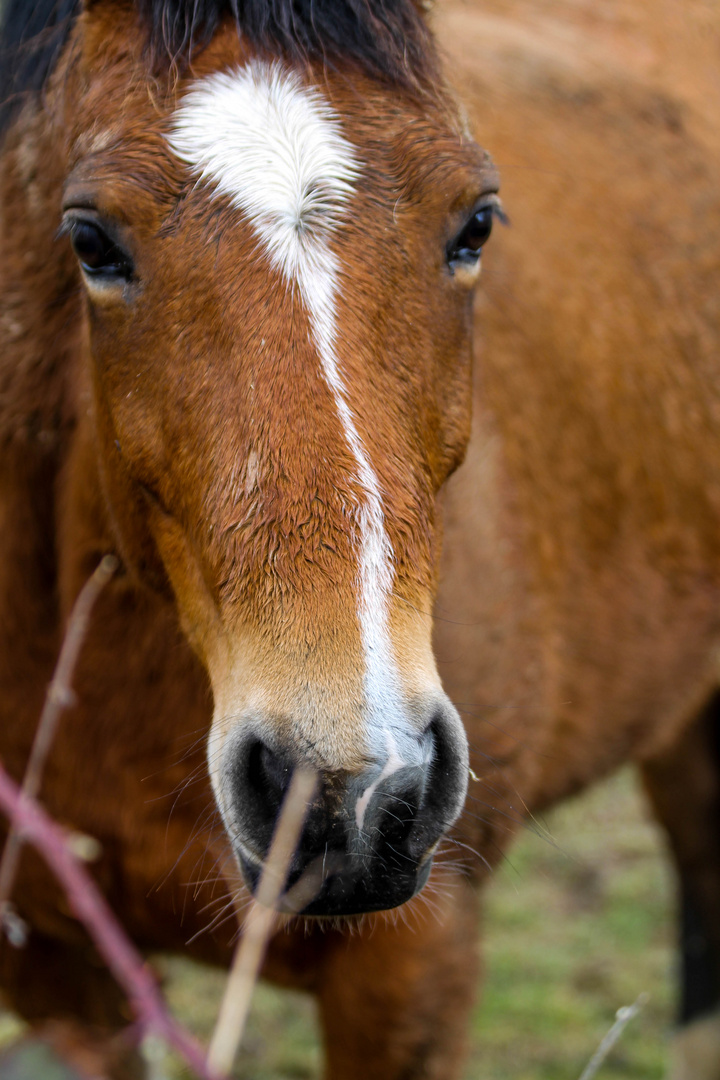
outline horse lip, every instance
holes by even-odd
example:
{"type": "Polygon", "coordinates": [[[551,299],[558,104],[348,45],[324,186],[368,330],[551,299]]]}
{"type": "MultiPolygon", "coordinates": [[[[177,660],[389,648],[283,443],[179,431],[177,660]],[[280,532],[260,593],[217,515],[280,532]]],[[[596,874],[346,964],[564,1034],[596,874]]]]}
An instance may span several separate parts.
{"type": "Polygon", "coordinates": [[[305,917],[316,918],[337,917],[344,918],[388,910],[402,906],[420,892],[429,878],[432,862],[431,857],[422,866],[418,867],[414,875],[406,877],[400,890],[396,888],[393,895],[387,891],[358,890],[357,885],[363,883],[362,878],[349,881],[350,889],[333,894],[331,877],[327,879],[323,887],[323,893],[317,896],[303,909],[294,913],[305,917]]]}
{"type": "MultiPolygon", "coordinates": [[[[286,915],[317,918],[330,917],[346,917],[395,908],[412,899],[426,884],[430,874],[433,851],[429,849],[413,875],[404,876],[402,889],[391,892],[382,888],[376,890],[361,888],[365,882],[364,876],[356,870],[343,873],[346,868],[346,858],[338,852],[316,857],[299,874],[291,875],[295,879],[276,901],[275,910],[286,915]]],[[[252,894],[256,895],[264,864],[252,862],[236,851],[243,875],[252,894]]]]}
{"type": "MultiPolygon", "coordinates": [[[[345,866],[345,859],[337,852],[332,852],[323,856],[318,856],[312,860],[299,872],[293,873],[292,869],[286,870],[285,888],[278,898],[275,905],[277,910],[285,914],[299,914],[319,896],[328,881],[339,874],[345,866]]],[[[242,849],[236,851],[243,875],[255,897],[266,864],[261,860],[248,859],[242,849]]]]}

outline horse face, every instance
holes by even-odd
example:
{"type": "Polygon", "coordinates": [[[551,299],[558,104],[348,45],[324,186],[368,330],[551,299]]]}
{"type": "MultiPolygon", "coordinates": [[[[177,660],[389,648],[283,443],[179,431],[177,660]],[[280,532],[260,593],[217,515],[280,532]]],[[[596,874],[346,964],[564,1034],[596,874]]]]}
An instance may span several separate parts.
{"type": "Polygon", "coordinates": [[[460,719],[441,688],[430,644],[437,549],[434,502],[439,486],[462,458],[469,430],[471,290],[497,184],[488,160],[464,135],[445,98],[414,100],[357,74],[350,82],[322,72],[298,71],[245,54],[235,32],[220,33],[169,104],[160,106],[138,82],[131,50],[106,35],[97,15],[101,57],[93,58],[91,25],[86,18],[85,76],[64,199],[65,225],[81,267],[86,292],[95,422],[104,491],[121,550],[138,575],[170,589],[188,637],[209,671],[215,704],[208,759],[216,797],[245,878],[255,885],[292,770],[302,763],[316,768],[320,779],[291,872],[296,879],[321,863],[325,874],[306,913],[344,914],[395,906],[411,897],[426,881],[435,845],[463,807],[468,755],[460,719]],[[106,86],[109,78],[125,79],[123,116],[108,109],[106,86]]]}

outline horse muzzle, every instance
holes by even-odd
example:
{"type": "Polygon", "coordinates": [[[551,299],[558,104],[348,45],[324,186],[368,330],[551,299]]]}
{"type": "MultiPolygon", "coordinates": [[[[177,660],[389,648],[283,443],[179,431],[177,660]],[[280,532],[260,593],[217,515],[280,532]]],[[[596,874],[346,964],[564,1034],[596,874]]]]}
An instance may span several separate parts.
{"type": "MultiPolygon", "coordinates": [[[[419,734],[403,732],[402,742],[387,732],[388,752],[361,771],[319,770],[315,793],[307,810],[297,848],[289,866],[280,910],[305,916],[346,916],[398,907],[420,891],[429,877],[433,854],[441,837],[457,817],[464,803],[468,770],[467,745],[458,715],[447,700],[434,704],[431,723],[419,734]]],[[[231,843],[249,889],[256,890],[285,795],[297,766],[317,765],[296,749],[270,739],[268,723],[247,719],[226,740],[216,789],[231,843]]]]}

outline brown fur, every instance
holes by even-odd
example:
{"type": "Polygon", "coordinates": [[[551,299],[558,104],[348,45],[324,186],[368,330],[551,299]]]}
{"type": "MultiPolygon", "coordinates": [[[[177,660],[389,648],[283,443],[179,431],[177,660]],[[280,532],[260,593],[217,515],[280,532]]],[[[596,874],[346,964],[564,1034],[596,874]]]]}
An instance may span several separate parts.
{"type": "MultiPolygon", "coordinates": [[[[468,882],[497,861],[527,811],[546,806],[631,758],[644,764],[649,786],[681,756],[689,778],[682,791],[699,848],[712,849],[703,785],[693,784],[691,725],[718,685],[720,550],[717,246],[720,211],[715,54],[718,18],[703,1],[651,10],[641,2],[593,5],[514,3],[446,4],[435,15],[436,30],[476,136],[498,161],[512,226],[490,243],[478,299],[473,432],[467,461],[441,494],[445,543],[435,624],[435,654],[444,685],[463,713],[479,778],[435,875],[437,913],[415,899],[401,922],[375,915],[352,938],[339,930],[279,934],[268,959],[267,976],[319,995],[331,1080],[455,1077],[462,1061],[462,1029],[475,986],[476,893],[468,882]]],[[[129,570],[103,597],[78,675],[80,703],[65,718],[42,794],[52,813],[99,838],[104,850],[96,873],[133,936],[145,948],[180,948],[225,908],[225,886],[213,882],[223,843],[205,852],[210,802],[201,747],[212,712],[207,676],[186,643],[188,637],[210,672],[222,668],[213,605],[263,632],[260,665],[281,680],[275,651],[288,624],[305,644],[322,628],[346,658],[338,673],[338,700],[355,677],[351,627],[317,607],[312,582],[329,580],[339,596],[350,591],[349,561],[325,553],[345,549],[335,487],[318,490],[325,513],[304,525],[292,475],[273,484],[277,505],[258,506],[248,465],[235,479],[248,495],[241,518],[216,489],[212,511],[197,503],[197,477],[211,467],[205,421],[234,432],[230,455],[246,462],[242,429],[222,415],[239,370],[218,373],[215,387],[162,383],[183,369],[173,329],[187,320],[212,354],[214,315],[233,301],[230,265],[197,313],[157,297],[157,342],[174,351],[172,366],[140,374],[148,383],[116,431],[117,401],[136,365],[133,339],[124,341],[116,368],[103,367],[92,413],[83,300],[67,250],[54,242],[59,189],[74,139],[97,140],[92,172],[122,201],[112,125],[142,123],[145,154],[125,164],[142,228],[174,243],[202,282],[223,258],[223,211],[202,226],[218,241],[204,257],[174,230],[170,207],[183,190],[148,118],[148,87],[127,82],[129,38],[100,5],[54,80],[49,113],[27,109],[8,138],[2,182],[7,259],[0,296],[5,343],[0,361],[0,669],[3,762],[20,776],[68,607],[101,553],[117,542],[129,570]],[[183,411],[195,456],[173,474],[157,421],[169,404],[183,411]],[[283,564],[262,593],[256,588],[277,521],[303,543],[278,545],[283,564]],[[78,96],[72,63],[103,69],[103,88],[78,96]],[[103,108],[92,92],[126,104],[95,130],[83,121],[103,108]],[[54,118],[67,117],[68,143],[48,156],[54,118]],[[184,533],[162,515],[169,502],[196,531],[184,533]]],[[[423,653],[435,576],[434,493],[462,454],[470,398],[465,366],[428,370],[424,358],[462,355],[465,309],[434,286],[426,240],[461,189],[443,101],[424,104],[425,139],[439,165],[432,204],[426,177],[402,176],[408,208],[405,261],[387,261],[381,234],[362,232],[384,194],[372,192],[348,244],[366,245],[367,287],[347,308],[348,338],[403,306],[414,342],[396,341],[407,389],[403,397],[391,370],[381,370],[359,418],[390,501],[388,529],[401,560],[394,628],[410,620],[407,668],[423,653]],[[376,402],[397,412],[392,437],[373,434],[376,402]],[[440,431],[432,454],[412,441],[414,431],[440,431]],[[413,188],[422,192],[422,228],[413,214],[413,188]]],[[[0,960],[8,997],[32,1019],[63,1012],[110,1028],[125,1021],[115,995],[103,983],[82,935],[38,861],[27,856],[16,900],[34,930],[28,961],[4,948],[0,960]],[[62,999],[41,998],[38,977],[44,958],[67,971],[62,999]]],[[[305,467],[296,447],[314,439],[342,459],[332,417],[303,379],[300,356],[288,446],[289,469],[305,467]]],[[[358,76],[363,95],[328,76],[338,111],[356,117],[355,139],[387,105],[387,91],[358,76]]],[[[212,962],[226,962],[231,932],[223,929],[195,937],[189,951],[212,962]]],[[[198,73],[236,55],[237,41],[221,34],[197,61],[198,73]]],[[[414,105],[397,103],[396,173],[415,152],[401,142],[414,105]]],[[[167,297],[178,293],[160,249],[147,275],[167,297]]],[[[719,901],[710,873],[708,919],[719,901]]],[[[163,115],[162,88],[152,88],[158,119],[163,115]]],[[[279,343],[289,332],[275,319],[279,343]]]]}

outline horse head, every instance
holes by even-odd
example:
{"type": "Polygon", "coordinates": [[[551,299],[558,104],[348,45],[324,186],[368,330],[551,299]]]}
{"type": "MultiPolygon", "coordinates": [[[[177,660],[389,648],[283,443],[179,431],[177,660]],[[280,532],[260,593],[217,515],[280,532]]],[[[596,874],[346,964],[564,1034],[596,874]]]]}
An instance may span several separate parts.
{"type": "Polygon", "coordinates": [[[272,56],[226,18],[187,69],[147,82],[148,51],[138,42],[136,15],[125,3],[95,2],[81,15],[68,62],[53,77],[64,126],[63,229],[75,254],[85,297],[84,359],[91,405],[78,421],[94,460],[115,542],[134,577],[173,599],[185,633],[208,672],[215,703],[208,757],[214,791],[232,845],[250,887],[256,884],[291,776],[298,765],[312,766],[319,779],[292,868],[291,881],[322,864],[325,877],[306,914],[346,914],[394,907],[412,897],[428,878],[434,848],[463,808],[468,768],[466,740],[458,714],[441,687],[430,641],[439,543],[435,501],[443,482],[462,459],[469,433],[472,289],[497,205],[497,178],[489,161],[467,135],[451,97],[436,76],[379,75],[364,64],[272,56]]]}

